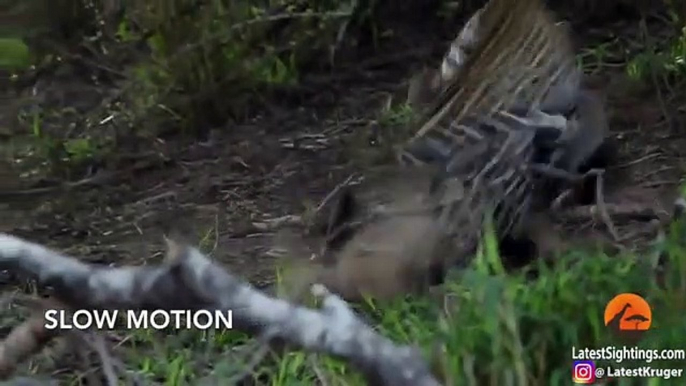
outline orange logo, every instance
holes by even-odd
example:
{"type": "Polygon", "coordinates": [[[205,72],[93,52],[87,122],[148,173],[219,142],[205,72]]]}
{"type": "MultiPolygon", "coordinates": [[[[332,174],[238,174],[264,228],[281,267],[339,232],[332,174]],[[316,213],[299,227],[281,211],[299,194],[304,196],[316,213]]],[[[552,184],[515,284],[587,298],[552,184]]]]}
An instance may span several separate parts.
{"type": "Polygon", "coordinates": [[[604,321],[606,326],[618,332],[625,333],[632,333],[644,332],[650,328],[652,321],[652,314],[650,306],[646,300],[637,294],[629,293],[623,293],[614,297],[606,306],[604,313],[604,321]]]}

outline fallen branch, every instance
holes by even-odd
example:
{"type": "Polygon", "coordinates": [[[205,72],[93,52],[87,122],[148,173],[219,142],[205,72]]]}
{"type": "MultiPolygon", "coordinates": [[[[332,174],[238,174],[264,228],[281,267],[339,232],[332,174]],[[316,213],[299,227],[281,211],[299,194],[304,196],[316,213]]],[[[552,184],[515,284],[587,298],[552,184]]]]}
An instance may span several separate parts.
{"type": "Polygon", "coordinates": [[[157,266],[123,267],[115,268],[86,264],[74,258],[57,253],[37,244],[0,232],[0,269],[10,270],[35,279],[42,285],[51,287],[59,300],[72,308],[123,309],[185,309],[233,310],[235,328],[254,333],[266,333],[307,350],[326,353],[346,360],[364,372],[371,384],[402,386],[438,385],[417,349],[407,346],[397,346],[358,319],[343,300],[327,291],[321,286],[313,286],[313,293],[324,297],[322,310],[310,309],[268,296],[244,282],[211,261],[198,250],[169,242],[170,250],[168,262],[157,266]]]}

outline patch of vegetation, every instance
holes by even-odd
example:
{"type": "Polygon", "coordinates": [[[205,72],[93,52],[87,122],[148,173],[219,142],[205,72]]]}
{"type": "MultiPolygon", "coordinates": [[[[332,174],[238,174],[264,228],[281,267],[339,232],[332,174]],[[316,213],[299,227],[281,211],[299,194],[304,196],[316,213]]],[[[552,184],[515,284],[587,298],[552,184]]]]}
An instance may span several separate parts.
{"type": "MultiPolygon", "coordinates": [[[[79,109],[47,102],[39,93],[37,101],[25,101],[19,121],[30,135],[29,149],[21,142],[17,157],[38,157],[47,163],[52,173],[63,174],[64,170],[90,163],[112,163],[102,159],[133,143],[148,143],[159,136],[174,136],[180,134],[203,137],[210,129],[223,126],[227,120],[245,118],[277,99],[298,93],[303,74],[329,70],[341,62],[353,62],[360,55],[373,51],[388,34],[384,21],[394,17],[388,1],[270,0],[261,2],[220,0],[194,1],[189,0],[126,2],[103,0],[61,0],[30,3],[8,0],[0,5],[11,17],[12,23],[3,26],[0,34],[11,36],[11,55],[4,55],[0,64],[29,79],[37,74],[48,77],[57,72],[60,77],[88,78],[107,95],[97,108],[79,109]],[[35,136],[35,114],[41,114],[41,136],[35,136]],[[32,63],[26,63],[27,47],[31,49],[32,63]]],[[[443,8],[446,2],[440,1],[427,6],[419,2],[405,4],[396,11],[412,14],[412,7],[432,10],[443,8]]]]}
{"type": "MultiPolygon", "coordinates": [[[[651,304],[654,318],[653,326],[638,344],[640,348],[665,349],[683,347],[686,341],[682,336],[686,326],[681,316],[685,310],[686,256],[684,252],[684,224],[676,223],[673,227],[667,240],[648,256],[612,256],[590,251],[577,251],[557,258],[552,266],[539,265],[534,268],[538,276],[533,280],[528,273],[505,274],[492,237],[488,239],[472,266],[449,283],[441,305],[427,299],[403,300],[383,305],[371,303],[364,307],[377,323],[381,332],[399,342],[419,344],[434,362],[434,368],[450,384],[566,385],[570,383],[572,361],[572,348],[601,348],[611,345],[619,348],[625,344],[604,326],[603,313],[606,304],[617,294],[628,292],[640,294],[651,304]],[[661,283],[646,272],[653,272],[660,251],[667,254],[666,273],[661,283]]],[[[359,384],[342,370],[328,375],[330,381],[337,384],[359,384]]],[[[649,363],[655,368],[683,368],[682,360],[649,363]]],[[[319,365],[310,366],[309,372],[314,378],[316,367],[325,365],[329,360],[318,358],[319,365]]],[[[646,363],[624,360],[621,366],[637,367],[646,363]]],[[[598,365],[609,365],[618,368],[620,364],[602,360],[598,365]]],[[[618,385],[636,384],[630,379],[620,379],[618,385]]],[[[656,379],[652,384],[676,382],[656,379]]],[[[290,382],[302,379],[294,376],[290,382]]]]}
{"type": "Polygon", "coordinates": [[[633,57],[627,65],[627,73],[633,79],[639,81],[644,81],[649,80],[653,77],[658,77],[665,80],[669,85],[669,80],[683,78],[686,74],[686,27],[682,27],[679,35],[670,41],[663,47],[659,47],[659,49],[646,47],[644,51],[633,57]]]}
{"type": "Polygon", "coordinates": [[[16,71],[25,69],[30,66],[30,59],[29,48],[21,39],[11,38],[0,38],[0,50],[4,53],[0,58],[0,70],[11,71],[16,71]]]}
{"type": "Polygon", "coordinates": [[[344,33],[345,25],[354,11],[352,3],[314,1],[291,3],[274,1],[258,6],[251,2],[214,1],[190,7],[181,1],[171,2],[150,1],[137,6],[127,6],[124,17],[119,21],[116,36],[121,41],[143,43],[151,58],[138,63],[129,72],[132,87],[136,87],[132,107],[135,114],[150,119],[150,113],[156,111],[177,120],[182,127],[189,128],[192,124],[220,122],[228,116],[239,116],[255,95],[254,91],[297,84],[301,72],[313,63],[313,59],[333,52],[336,33],[344,33]]]}
{"type": "MultiPolygon", "coordinates": [[[[384,335],[397,342],[420,345],[436,373],[446,384],[569,385],[573,360],[572,350],[633,347],[632,343],[617,335],[604,325],[604,310],[608,302],[619,293],[637,293],[649,302],[652,312],[651,327],[635,346],[644,349],[683,349],[686,345],[686,321],[682,318],[686,308],[686,223],[673,223],[667,237],[644,255],[609,256],[595,251],[574,251],[557,257],[552,264],[538,263],[528,270],[513,274],[505,272],[498,255],[495,239],[489,236],[469,268],[453,275],[437,301],[436,295],[401,299],[385,303],[370,301],[358,307],[358,311],[384,335]],[[660,255],[664,256],[663,272],[658,275],[657,261],[660,255]]],[[[356,371],[338,360],[324,355],[294,351],[254,364],[254,358],[259,351],[259,343],[236,331],[185,331],[166,334],[148,330],[133,331],[120,348],[127,359],[126,363],[145,378],[173,385],[196,383],[209,375],[224,380],[252,379],[260,384],[283,385],[337,384],[364,385],[364,380],[356,371]]],[[[645,362],[625,359],[596,361],[597,366],[636,368],[648,365],[654,368],[684,368],[683,360],[645,362]]],[[[641,379],[622,378],[616,380],[619,386],[643,384],[641,379]]],[[[650,385],[677,384],[678,379],[652,379],[650,385]]]]}
{"type": "Polygon", "coordinates": [[[34,144],[40,148],[47,144],[51,148],[38,151],[52,163],[75,162],[95,153],[108,153],[123,146],[115,137],[154,138],[162,132],[196,134],[204,132],[212,126],[221,126],[228,118],[242,118],[268,101],[273,93],[297,86],[303,72],[329,67],[338,59],[339,51],[357,43],[351,25],[364,22],[369,15],[359,8],[369,4],[321,0],[248,2],[244,1],[166,1],[122,2],[82,0],[74,1],[37,2],[32,5],[9,1],[4,6],[17,21],[6,30],[15,38],[0,41],[3,51],[1,66],[12,71],[27,69],[27,44],[34,52],[36,69],[45,73],[59,71],[76,77],[82,76],[69,66],[86,66],[91,77],[104,89],[113,86],[118,89],[114,98],[102,101],[101,107],[72,116],[64,111],[71,106],[42,105],[28,110],[40,111],[43,128],[40,138],[35,136],[34,116],[22,119],[28,132],[38,139],[34,144]],[[76,147],[60,145],[76,139],[76,147]]]}

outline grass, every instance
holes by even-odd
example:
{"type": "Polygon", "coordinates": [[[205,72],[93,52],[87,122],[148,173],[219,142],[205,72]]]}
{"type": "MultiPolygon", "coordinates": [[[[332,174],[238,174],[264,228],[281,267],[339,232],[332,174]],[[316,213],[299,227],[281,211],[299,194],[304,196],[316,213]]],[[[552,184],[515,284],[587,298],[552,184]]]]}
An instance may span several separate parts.
{"type": "MultiPolygon", "coordinates": [[[[685,224],[675,222],[664,240],[656,244],[651,252],[640,255],[609,256],[599,252],[577,250],[557,257],[552,265],[536,264],[537,276],[532,279],[531,272],[506,273],[500,263],[493,238],[488,238],[469,268],[453,275],[439,300],[434,296],[401,299],[383,304],[369,300],[357,309],[379,332],[399,343],[415,344],[421,347],[435,372],[448,385],[569,385],[572,371],[572,350],[628,347],[634,344],[614,335],[604,324],[603,315],[606,304],[618,294],[628,292],[639,294],[651,305],[653,320],[651,327],[637,344],[640,349],[677,349],[686,347],[686,265],[685,224]],[[661,285],[652,273],[660,252],[667,257],[667,268],[661,285]]],[[[184,331],[167,334],[146,330],[134,331],[122,351],[129,369],[168,385],[192,384],[211,374],[225,380],[241,376],[259,346],[255,341],[236,331],[184,331]]],[[[338,360],[324,355],[293,351],[254,368],[248,375],[260,384],[277,385],[365,385],[364,381],[356,371],[338,360]]],[[[595,365],[634,368],[649,365],[654,368],[686,368],[686,361],[654,361],[650,363],[626,360],[620,362],[600,361],[595,365]]],[[[617,379],[617,385],[666,385],[684,381],[675,379],[625,379],[617,379]]]]}

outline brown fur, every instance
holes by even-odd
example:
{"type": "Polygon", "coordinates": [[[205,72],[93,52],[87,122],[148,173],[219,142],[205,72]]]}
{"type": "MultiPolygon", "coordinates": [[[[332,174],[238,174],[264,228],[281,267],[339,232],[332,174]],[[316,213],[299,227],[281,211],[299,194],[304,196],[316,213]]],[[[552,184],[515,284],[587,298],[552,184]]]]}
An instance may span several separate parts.
{"type": "Polygon", "coordinates": [[[397,216],[371,224],[359,232],[337,256],[337,263],[332,267],[323,269],[318,279],[323,284],[346,299],[352,301],[361,300],[363,295],[381,299],[387,299],[403,294],[420,292],[428,288],[430,272],[433,264],[438,262],[437,249],[439,245],[441,233],[436,220],[430,213],[416,216],[397,216]]]}
{"type": "Polygon", "coordinates": [[[304,260],[303,256],[318,248],[307,247],[293,242],[293,237],[287,242],[285,236],[279,236],[291,256],[291,276],[287,280],[291,288],[286,290],[298,298],[305,288],[317,281],[349,301],[359,301],[364,296],[380,299],[387,299],[406,294],[420,292],[428,288],[434,268],[442,269],[442,255],[436,253],[442,235],[436,218],[428,208],[422,208],[429,190],[429,184],[433,170],[429,167],[406,168],[388,167],[371,171],[363,183],[356,187],[356,196],[362,204],[358,213],[354,213],[354,220],[363,222],[361,226],[341,248],[331,253],[326,261],[304,260]],[[383,211],[384,215],[378,215],[378,211],[383,211]],[[377,213],[375,218],[371,212],[377,213]]]}

